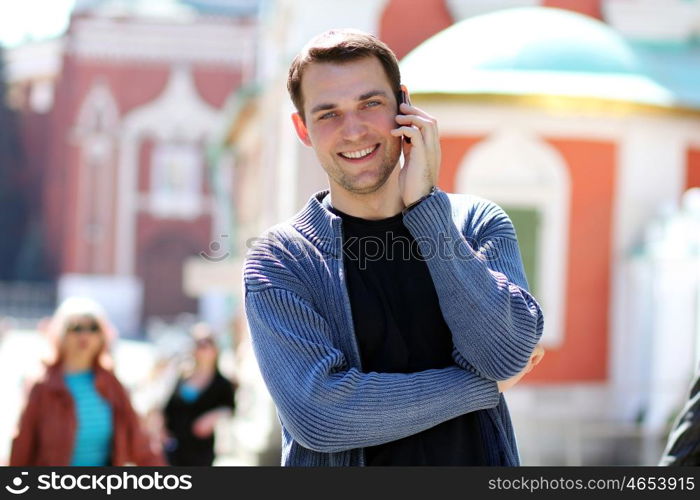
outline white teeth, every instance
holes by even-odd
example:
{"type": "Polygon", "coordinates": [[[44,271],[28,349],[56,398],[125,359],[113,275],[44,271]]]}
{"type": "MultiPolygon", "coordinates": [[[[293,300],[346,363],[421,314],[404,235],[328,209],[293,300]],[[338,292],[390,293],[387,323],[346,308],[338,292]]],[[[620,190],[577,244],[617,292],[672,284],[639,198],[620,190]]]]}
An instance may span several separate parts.
{"type": "Polygon", "coordinates": [[[348,158],[356,159],[361,158],[368,155],[374,151],[375,150],[375,146],[362,150],[353,152],[340,153],[340,155],[345,157],[348,158]]]}

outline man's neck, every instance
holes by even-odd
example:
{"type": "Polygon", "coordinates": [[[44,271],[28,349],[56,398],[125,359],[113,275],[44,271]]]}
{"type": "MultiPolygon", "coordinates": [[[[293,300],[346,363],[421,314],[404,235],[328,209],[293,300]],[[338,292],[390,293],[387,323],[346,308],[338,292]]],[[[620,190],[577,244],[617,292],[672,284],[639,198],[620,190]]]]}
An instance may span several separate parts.
{"type": "Polygon", "coordinates": [[[353,193],[345,190],[338,186],[331,183],[330,188],[330,203],[336,209],[351,216],[369,220],[377,220],[391,217],[401,212],[405,207],[401,197],[397,178],[392,175],[383,186],[373,193],[363,194],[353,193]]]}

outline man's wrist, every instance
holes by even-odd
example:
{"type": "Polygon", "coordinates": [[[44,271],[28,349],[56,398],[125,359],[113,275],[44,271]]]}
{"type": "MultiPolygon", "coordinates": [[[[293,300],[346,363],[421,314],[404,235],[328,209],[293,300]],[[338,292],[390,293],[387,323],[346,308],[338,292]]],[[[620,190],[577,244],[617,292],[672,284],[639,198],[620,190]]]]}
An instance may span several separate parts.
{"type": "Polygon", "coordinates": [[[432,186],[427,194],[421,197],[408,205],[402,210],[402,214],[405,215],[423,201],[431,196],[437,191],[437,187],[436,186],[432,186]]]}

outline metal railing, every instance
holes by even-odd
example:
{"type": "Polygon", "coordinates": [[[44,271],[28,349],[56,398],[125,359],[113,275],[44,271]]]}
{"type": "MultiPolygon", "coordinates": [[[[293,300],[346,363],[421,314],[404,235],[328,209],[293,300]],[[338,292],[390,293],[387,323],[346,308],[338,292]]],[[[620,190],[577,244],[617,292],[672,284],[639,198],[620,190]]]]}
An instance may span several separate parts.
{"type": "Polygon", "coordinates": [[[0,317],[5,323],[9,323],[11,327],[17,328],[34,327],[37,321],[51,315],[56,305],[57,292],[55,283],[45,282],[6,282],[0,281],[0,317]]]}

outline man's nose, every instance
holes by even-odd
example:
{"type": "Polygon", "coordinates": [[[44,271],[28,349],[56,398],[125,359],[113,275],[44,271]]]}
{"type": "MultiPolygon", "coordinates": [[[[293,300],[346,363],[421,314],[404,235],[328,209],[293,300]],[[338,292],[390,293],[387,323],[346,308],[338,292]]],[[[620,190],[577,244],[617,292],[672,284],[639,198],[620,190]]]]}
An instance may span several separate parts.
{"type": "Polygon", "coordinates": [[[367,129],[366,125],[362,119],[354,113],[347,113],[344,117],[342,130],[343,138],[350,141],[358,139],[362,137],[366,133],[367,129]]]}

